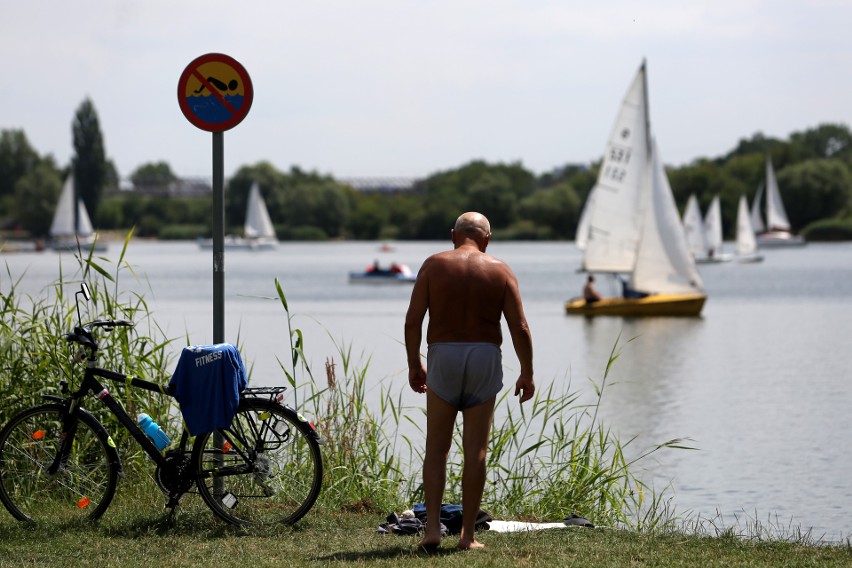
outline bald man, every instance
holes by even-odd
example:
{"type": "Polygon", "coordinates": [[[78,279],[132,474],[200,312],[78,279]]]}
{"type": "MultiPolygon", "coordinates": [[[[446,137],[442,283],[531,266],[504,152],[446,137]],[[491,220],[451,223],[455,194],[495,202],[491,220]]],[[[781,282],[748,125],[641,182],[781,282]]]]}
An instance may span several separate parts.
{"type": "Polygon", "coordinates": [[[486,476],[486,454],[496,397],[502,387],[502,363],[500,346],[502,342],[501,317],[505,318],[521,368],[514,393],[522,403],[533,397],[534,388],[531,334],[526,321],[516,277],[507,264],[485,253],[491,234],[489,221],[480,213],[468,212],[459,216],[451,233],[454,249],[432,255],[423,263],[414,286],[405,321],[405,340],[411,389],[419,393],[427,393],[427,426],[423,478],[427,523],[421,547],[432,548],[440,544],[440,512],[446,480],[446,464],[451,446],[454,425],[458,412],[462,412],[464,467],[462,481],[463,524],[458,547],[463,549],[482,548],[474,534],[476,517],[479,510],[486,476]],[[427,331],[427,367],[423,363],[420,356],[423,320],[428,310],[429,316],[427,331]]]}

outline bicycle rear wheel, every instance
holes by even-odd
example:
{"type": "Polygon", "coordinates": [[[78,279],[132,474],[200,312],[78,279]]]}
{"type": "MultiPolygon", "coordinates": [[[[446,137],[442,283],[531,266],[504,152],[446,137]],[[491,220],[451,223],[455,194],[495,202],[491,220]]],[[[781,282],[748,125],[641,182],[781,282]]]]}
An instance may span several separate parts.
{"type": "Polygon", "coordinates": [[[48,404],[28,409],[13,417],[0,433],[0,501],[16,519],[28,522],[63,522],[76,519],[98,519],[109,505],[115,493],[119,467],[110,458],[108,447],[111,439],[93,417],[80,413],[69,455],[63,460],[58,472],[50,476],[47,471],[57,455],[62,435],[62,422],[63,406],[56,404],[48,404]]]}
{"type": "Polygon", "coordinates": [[[294,523],[308,512],[317,499],[322,485],[323,467],[318,437],[311,426],[299,418],[295,411],[264,399],[243,398],[230,428],[198,436],[193,447],[193,468],[199,478],[197,483],[200,495],[217,516],[231,524],[245,524],[294,523]]]}

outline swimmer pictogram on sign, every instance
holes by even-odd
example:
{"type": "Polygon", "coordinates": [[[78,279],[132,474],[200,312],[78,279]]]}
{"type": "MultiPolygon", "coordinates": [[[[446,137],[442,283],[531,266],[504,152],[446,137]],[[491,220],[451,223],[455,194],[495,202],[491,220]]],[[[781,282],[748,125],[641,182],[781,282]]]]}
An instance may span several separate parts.
{"type": "Polygon", "coordinates": [[[181,75],[178,86],[178,99],[182,112],[191,123],[201,129],[212,132],[224,131],[234,127],[245,118],[251,106],[253,98],[253,90],[250,78],[242,65],[232,58],[224,54],[212,53],[197,58],[190,63],[181,75]]]}

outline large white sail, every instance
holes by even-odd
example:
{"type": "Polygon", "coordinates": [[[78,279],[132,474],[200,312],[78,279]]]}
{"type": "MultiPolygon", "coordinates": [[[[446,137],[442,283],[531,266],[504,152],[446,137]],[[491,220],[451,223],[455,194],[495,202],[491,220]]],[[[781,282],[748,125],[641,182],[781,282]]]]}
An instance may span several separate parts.
{"type": "Polygon", "coordinates": [[[693,193],[688,199],[686,207],[682,219],[690,252],[697,258],[706,254],[706,248],[704,236],[704,226],[700,210],[696,196],[693,193]]]}
{"type": "Polygon", "coordinates": [[[772,165],[771,158],[767,155],[766,164],[766,222],[769,230],[778,231],[790,231],[790,224],[783,203],[781,199],[780,192],[772,165]]]}
{"type": "Polygon", "coordinates": [[[758,187],[751,209],[751,222],[753,230],[757,233],[765,232],[766,228],[761,211],[761,201],[763,196],[764,186],[762,182],[758,187]]]}
{"type": "Polygon", "coordinates": [[[707,212],[704,222],[705,240],[706,244],[707,254],[710,257],[718,256],[722,251],[723,240],[722,221],[719,196],[717,194],[712,200],[707,212]]]}
{"type": "Polygon", "coordinates": [[[584,204],[580,217],[575,235],[575,246],[581,250],[585,250],[588,242],[591,212],[594,207],[594,197],[596,189],[595,185],[590,191],[584,204]]]}
{"type": "Polygon", "coordinates": [[[275,230],[256,181],[251,187],[247,207],[247,211],[244,229],[244,236],[249,238],[262,237],[275,237],[275,230]]]}
{"type": "Polygon", "coordinates": [[[50,236],[55,238],[79,236],[86,237],[93,235],[93,228],[82,199],[77,200],[77,228],[75,232],[74,205],[74,183],[73,176],[69,175],[63,186],[50,229],[50,236]]]}
{"type": "Polygon", "coordinates": [[[648,111],[647,104],[646,71],[644,61],[621,103],[614,126],[609,137],[594,193],[594,202],[590,217],[588,237],[585,252],[583,269],[590,272],[629,272],[633,270],[644,214],[644,205],[640,188],[649,153],[648,111]]]}
{"type": "Polygon", "coordinates": [[[655,144],[642,186],[648,204],[647,217],[641,235],[641,242],[638,248],[636,264],[631,280],[631,287],[642,292],[675,294],[696,293],[703,293],[703,284],[688,246],[683,227],[672,192],[655,144]]]}
{"type": "Polygon", "coordinates": [[[754,255],[757,249],[757,244],[754,231],[752,227],[751,217],[745,196],[741,195],[739,201],[737,219],[736,244],[736,253],[740,256],[754,255]]]}

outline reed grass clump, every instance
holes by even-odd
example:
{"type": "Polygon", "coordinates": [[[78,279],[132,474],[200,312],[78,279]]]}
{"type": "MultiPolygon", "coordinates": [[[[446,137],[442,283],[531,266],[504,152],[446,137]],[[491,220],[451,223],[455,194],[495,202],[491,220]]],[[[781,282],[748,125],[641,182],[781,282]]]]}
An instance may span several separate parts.
{"type": "MultiPolygon", "coordinates": [[[[611,367],[618,357],[621,338],[617,339],[598,385],[596,404],[581,404],[579,393],[549,385],[522,407],[506,394],[498,400],[488,457],[489,476],[482,505],[495,516],[558,521],[572,512],[604,525],[649,529],[671,526],[673,518],[668,501],[645,484],[635,472],[640,462],[661,449],[685,447],[682,440],[671,440],[644,450],[634,450],[635,438],[623,444],[596,416],[611,367]]],[[[421,470],[424,435],[423,407],[405,406],[402,385],[388,385],[369,376],[370,361],[356,360],[351,344],[334,340],[336,353],[327,355],[323,372],[315,373],[304,354],[306,339],[295,323],[282,284],[276,279],[274,288],[287,317],[289,336],[286,358],[278,361],[285,382],[292,388],[287,401],[315,423],[325,441],[323,452],[326,475],[318,509],[379,512],[400,511],[422,500],[421,470]],[[378,404],[368,405],[368,391],[378,388],[378,404]]],[[[93,291],[92,313],[82,315],[84,321],[99,319],[130,319],[137,327],[102,334],[101,365],[157,382],[168,382],[174,362],[166,349],[174,339],[166,339],[138,288],[143,283],[125,257],[129,234],[115,266],[107,259],[80,252],[75,257],[76,268],[68,277],[60,270],[59,280],[45,289],[47,299],[19,294],[18,283],[7,269],[8,283],[0,281],[0,394],[7,403],[0,407],[0,422],[5,423],[14,412],[40,401],[42,394],[58,394],[60,378],[75,388],[83,369],[70,364],[65,335],[78,321],[73,294],[85,280],[93,291]],[[134,279],[130,289],[119,284],[126,273],[134,279]]],[[[145,410],[172,432],[181,431],[181,418],[172,398],[113,384],[113,393],[132,415],[145,410]]],[[[126,470],[148,477],[152,466],[107,410],[94,403],[88,406],[116,438],[126,470]]],[[[447,473],[446,502],[461,502],[461,429],[456,430],[447,473]]]]}
{"type": "MultiPolygon", "coordinates": [[[[83,280],[89,284],[92,294],[90,312],[80,314],[84,323],[97,319],[126,319],[135,322],[135,328],[121,328],[99,335],[101,366],[158,382],[168,381],[171,364],[166,348],[170,341],[161,339],[164,334],[155,322],[142,293],[123,290],[119,284],[120,277],[127,272],[140,284],[132,267],[124,258],[132,230],[125,240],[120,256],[112,268],[108,259],[94,256],[94,251],[78,251],[74,256],[75,269],[67,275],[61,263],[59,280],[45,287],[44,296],[25,295],[19,292],[20,277],[15,278],[6,268],[7,282],[0,280],[0,396],[4,402],[0,407],[0,424],[5,424],[12,415],[27,407],[43,402],[43,395],[61,395],[60,382],[65,381],[72,390],[79,386],[84,367],[70,363],[71,352],[64,336],[77,325],[78,316],[74,295],[83,280]]],[[[181,422],[173,399],[138,389],[125,389],[115,385],[108,386],[132,416],[143,411],[155,416],[160,423],[172,431],[179,431],[181,422]]],[[[91,404],[86,407],[96,415],[120,445],[124,467],[132,474],[147,467],[148,463],[136,444],[126,443],[129,439],[115,417],[101,405],[91,404]]]]}

